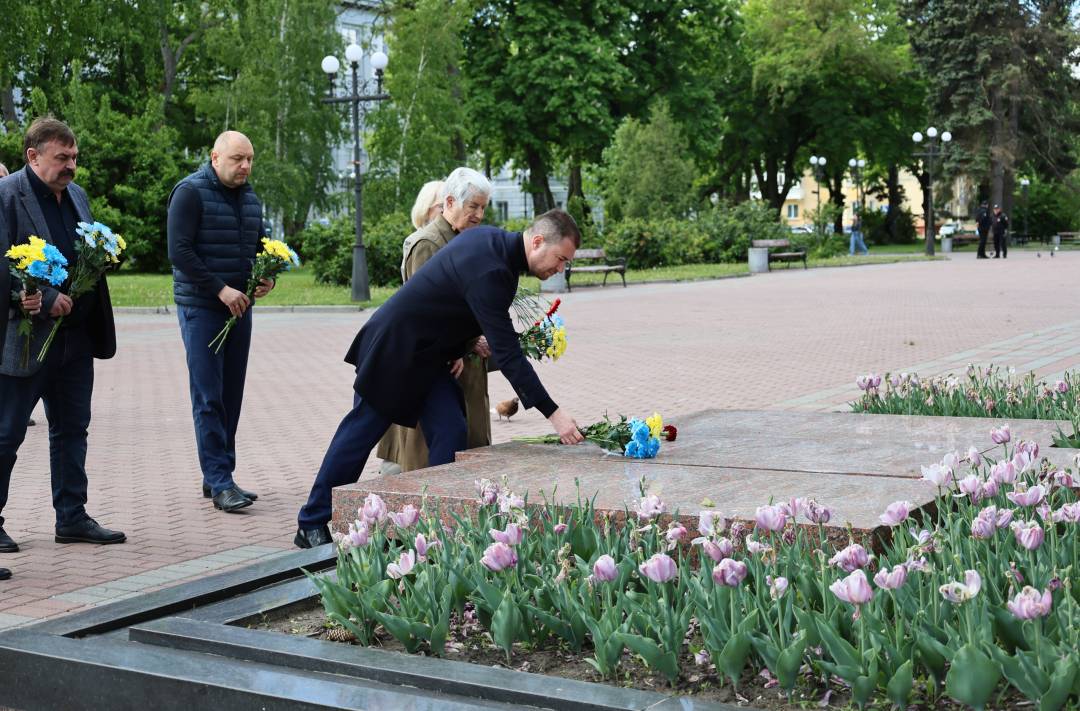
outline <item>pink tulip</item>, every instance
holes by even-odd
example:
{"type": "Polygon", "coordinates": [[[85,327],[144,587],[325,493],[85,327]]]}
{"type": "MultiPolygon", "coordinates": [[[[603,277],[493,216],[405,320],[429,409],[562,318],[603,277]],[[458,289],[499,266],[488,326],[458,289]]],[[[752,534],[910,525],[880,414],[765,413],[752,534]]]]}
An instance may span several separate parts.
{"type": "Polygon", "coordinates": [[[854,619],[858,618],[860,614],[860,606],[870,601],[873,596],[873,592],[868,582],[864,570],[854,570],[848,577],[836,581],[830,585],[830,589],[837,598],[856,607],[854,619]]]}
{"type": "Polygon", "coordinates": [[[553,533],[556,535],[562,535],[568,529],[568,525],[565,523],[558,523],[553,528],[553,533]]]}
{"type": "Polygon", "coordinates": [[[1030,453],[1017,449],[1011,461],[1017,473],[1021,474],[1031,469],[1035,465],[1035,460],[1030,453]]]}
{"type": "Polygon", "coordinates": [[[890,571],[884,568],[878,571],[873,580],[877,586],[884,589],[896,589],[900,587],[905,583],[907,576],[907,569],[904,564],[898,564],[890,571]]]}
{"type": "Polygon", "coordinates": [[[428,542],[424,535],[418,533],[414,541],[414,546],[420,561],[426,560],[427,553],[430,549],[441,546],[441,542],[437,539],[428,542]]]}
{"type": "Polygon", "coordinates": [[[665,504],[657,495],[650,495],[642,498],[636,511],[638,518],[644,522],[663,513],[665,509],[665,504]]]}
{"type": "Polygon", "coordinates": [[[524,508],[525,502],[523,497],[512,492],[500,492],[498,498],[499,508],[501,513],[511,513],[515,510],[520,510],[524,508]]]}
{"type": "Polygon", "coordinates": [[[962,458],[958,451],[953,451],[945,454],[942,459],[941,464],[944,467],[954,472],[959,468],[962,458]]]}
{"type": "Polygon", "coordinates": [[[1016,481],[1017,475],[1017,471],[1015,466],[1012,461],[999,461],[990,468],[990,477],[1000,484],[1012,484],[1016,481]]]}
{"type": "Polygon", "coordinates": [[[1046,522],[1052,519],[1052,511],[1048,503],[1044,501],[1044,502],[1037,506],[1035,510],[1041,520],[1046,522]]]}
{"type": "Polygon", "coordinates": [[[890,526],[895,526],[907,520],[914,505],[908,501],[897,501],[888,505],[884,514],[879,517],[883,524],[890,526]]]}
{"type": "Polygon", "coordinates": [[[966,495],[970,497],[972,503],[976,503],[982,499],[985,495],[984,484],[981,478],[978,475],[972,474],[957,482],[960,494],[955,496],[961,497],[966,495]]]}
{"type": "Polygon", "coordinates": [[[1052,593],[1048,590],[1041,592],[1030,586],[1025,586],[1021,592],[1007,602],[1007,607],[1017,619],[1027,620],[1044,617],[1050,613],[1052,606],[1052,593]]]}
{"type": "Polygon", "coordinates": [[[389,564],[386,568],[386,573],[390,578],[399,579],[408,574],[412,571],[416,564],[416,553],[411,550],[401,554],[397,562],[389,564]]]}
{"type": "Polygon", "coordinates": [[[352,524],[350,524],[348,533],[346,538],[351,546],[360,547],[367,545],[370,539],[369,523],[365,520],[357,520],[352,524]]]}
{"type": "Polygon", "coordinates": [[[927,573],[931,571],[930,565],[925,557],[921,557],[917,559],[909,559],[903,564],[908,573],[915,572],[927,573]]]}
{"type": "Polygon", "coordinates": [[[777,600],[785,594],[789,587],[789,582],[787,578],[783,577],[778,577],[774,578],[768,577],[766,581],[770,588],[770,595],[772,599],[777,600]]]}
{"type": "Polygon", "coordinates": [[[1033,460],[1037,460],[1039,455],[1039,447],[1038,443],[1032,440],[1021,440],[1016,447],[1017,450],[1029,456],[1033,460]]]}
{"type": "Polygon", "coordinates": [[[409,504],[404,507],[400,513],[396,513],[392,512],[387,514],[396,527],[404,529],[409,528],[416,524],[419,518],[419,511],[413,504],[409,504]]]}
{"type": "Polygon", "coordinates": [[[599,557],[593,566],[593,574],[591,577],[593,581],[606,582],[613,582],[618,576],[618,570],[614,560],[610,555],[605,554],[599,557]]]}
{"type": "Polygon", "coordinates": [[[1017,542],[1024,548],[1028,550],[1036,550],[1042,545],[1045,535],[1044,531],[1040,525],[1035,521],[1017,521],[1012,523],[1011,527],[1017,542]]]}
{"type": "Polygon", "coordinates": [[[748,552],[753,555],[768,553],[772,551],[772,548],[766,544],[764,544],[753,538],[748,537],[745,541],[745,544],[748,552]]]}
{"type": "Polygon", "coordinates": [[[1072,502],[1074,503],[1064,504],[1059,510],[1052,512],[1052,521],[1059,523],[1065,522],[1072,523],[1080,523],[1080,502],[1072,502]]]}
{"type": "Polygon", "coordinates": [[[695,653],[694,657],[696,666],[704,666],[710,664],[711,660],[710,654],[707,650],[703,649],[695,653]]]}
{"type": "Polygon", "coordinates": [[[809,501],[806,497],[791,498],[788,503],[780,505],[786,515],[793,520],[801,513],[803,513],[806,509],[809,501]]]}
{"type": "Polygon", "coordinates": [[[806,514],[808,520],[819,525],[828,523],[831,518],[832,513],[829,508],[818,504],[818,502],[812,500],[808,502],[806,514]]]}
{"type": "Polygon", "coordinates": [[[973,538],[983,540],[991,538],[997,530],[992,520],[979,515],[974,518],[970,525],[971,535],[973,538]]]}
{"type": "Polygon", "coordinates": [[[665,538],[668,543],[673,545],[678,543],[687,534],[687,529],[679,523],[673,521],[669,527],[665,534],[665,538]]]}
{"type": "Polygon", "coordinates": [[[518,523],[508,523],[504,531],[500,531],[496,529],[489,529],[489,535],[493,540],[510,546],[514,546],[518,545],[522,542],[524,534],[524,530],[518,523]]]}
{"type": "Polygon", "coordinates": [[[787,525],[787,516],[781,506],[766,505],[757,508],[755,516],[755,524],[757,528],[773,532],[782,530],[787,525]]]}
{"type": "Polygon", "coordinates": [[[869,557],[864,547],[859,544],[851,544],[836,554],[829,560],[829,564],[839,567],[846,572],[851,573],[867,565],[869,561],[869,557]]]}
{"type": "Polygon", "coordinates": [[[387,517],[387,508],[385,502],[376,494],[370,492],[366,498],[360,513],[362,519],[370,523],[383,522],[387,517]]]}
{"type": "Polygon", "coordinates": [[[939,591],[945,599],[954,604],[960,604],[974,598],[981,591],[981,578],[977,572],[973,570],[966,570],[964,583],[953,582],[940,586],[939,591]]]}
{"type": "Polygon", "coordinates": [[[496,542],[489,546],[481,559],[481,563],[490,570],[497,572],[517,565],[518,559],[515,550],[510,546],[501,542],[496,542]]]}
{"type": "Polygon", "coordinates": [[[699,511],[698,531],[704,537],[712,537],[724,530],[726,522],[721,512],[710,510],[699,511]]]}
{"type": "Polygon", "coordinates": [[[932,464],[931,466],[921,466],[922,476],[922,480],[933,484],[940,488],[946,487],[952,482],[953,473],[951,469],[940,464],[932,464]]]}
{"type": "Polygon", "coordinates": [[[980,451],[976,447],[972,446],[968,449],[967,458],[972,468],[978,468],[982,462],[982,456],[980,451]]]}
{"type": "Polygon", "coordinates": [[[868,376],[862,375],[857,377],[856,382],[857,387],[861,390],[866,391],[870,388],[870,380],[868,376]]]}
{"type": "Polygon", "coordinates": [[[659,583],[667,582],[671,580],[676,576],[678,569],[674,560],[668,556],[662,553],[656,553],[644,563],[639,565],[639,574],[654,582],[659,583]]]}
{"type": "Polygon", "coordinates": [[[1063,470],[1059,470],[1052,473],[1053,480],[1056,486],[1063,488],[1080,488],[1079,480],[1070,472],[1063,470]]]}
{"type": "Polygon", "coordinates": [[[1064,380],[1058,380],[1055,386],[1055,390],[1060,394],[1066,394],[1069,390],[1069,384],[1064,380]]]}
{"type": "Polygon", "coordinates": [[[990,433],[991,439],[994,443],[999,445],[1007,443],[1011,440],[1011,434],[1009,424],[1006,424],[999,428],[992,429],[990,433]]]}
{"type": "Polygon", "coordinates": [[[484,505],[494,505],[498,500],[501,491],[499,485],[487,478],[474,481],[480,503],[484,505]]]}
{"type": "Polygon", "coordinates": [[[991,498],[997,495],[999,491],[999,483],[992,478],[988,478],[983,484],[982,492],[981,493],[983,498],[991,498]]]}
{"type": "Polygon", "coordinates": [[[712,577],[716,584],[728,587],[738,587],[747,576],[748,570],[745,563],[729,558],[724,558],[713,568],[712,577]]]}
{"type": "Polygon", "coordinates": [[[1008,493],[1006,497],[1015,504],[1019,506],[1026,507],[1038,506],[1045,499],[1045,489],[1040,485],[1036,485],[1025,490],[1021,489],[1008,493]]]}
{"type": "Polygon", "coordinates": [[[934,533],[925,529],[917,531],[913,528],[909,529],[909,533],[920,547],[933,548],[934,533]]]}
{"type": "Polygon", "coordinates": [[[734,550],[734,545],[728,538],[723,538],[715,542],[709,539],[694,539],[701,540],[704,552],[712,559],[716,562],[718,562],[732,554],[734,550]]]}

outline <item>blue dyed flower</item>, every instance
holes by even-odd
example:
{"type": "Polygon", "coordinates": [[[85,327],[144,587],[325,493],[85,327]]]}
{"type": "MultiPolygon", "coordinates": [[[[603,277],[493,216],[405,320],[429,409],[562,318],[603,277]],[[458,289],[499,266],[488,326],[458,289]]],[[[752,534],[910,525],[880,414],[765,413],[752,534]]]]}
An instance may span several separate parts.
{"type": "Polygon", "coordinates": [[[33,278],[42,282],[46,282],[54,286],[62,285],[68,277],[68,271],[61,265],[66,264],[66,260],[61,263],[50,261],[35,261],[28,266],[27,273],[33,278]]]}
{"type": "Polygon", "coordinates": [[[638,441],[632,440],[626,444],[624,453],[626,457],[635,458],[641,458],[643,454],[642,446],[638,441]]]}
{"type": "Polygon", "coordinates": [[[563,327],[565,324],[563,319],[560,315],[556,315],[551,318],[551,320],[555,327],[563,327]]]}
{"type": "Polygon", "coordinates": [[[644,448],[644,458],[655,458],[660,448],[660,441],[656,438],[650,438],[644,448]]]}
{"type": "Polygon", "coordinates": [[[650,438],[650,430],[647,424],[639,420],[638,420],[636,425],[631,424],[631,429],[633,440],[639,443],[643,447],[647,444],[650,438]]]}

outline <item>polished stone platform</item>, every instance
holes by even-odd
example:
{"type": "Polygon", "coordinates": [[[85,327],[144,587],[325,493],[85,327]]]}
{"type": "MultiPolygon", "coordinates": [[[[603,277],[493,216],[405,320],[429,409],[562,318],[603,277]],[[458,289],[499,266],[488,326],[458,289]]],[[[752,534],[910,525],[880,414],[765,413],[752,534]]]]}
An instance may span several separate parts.
{"type": "MultiPolygon", "coordinates": [[[[752,521],[757,506],[807,496],[832,509],[835,515],[829,525],[840,531],[847,526],[869,534],[880,526],[879,516],[892,501],[907,500],[921,507],[933,502],[937,489],[921,480],[921,466],[937,462],[949,451],[966,452],[973,444],[993,459],[1003,451],[989,440],[990,428],[1002,424],[991,419],[852,414],[707,410],[667,421],[679,428],[677,441],[664,444],[655,460],[632,460],[608,454],[594,445],[567,446],[508,443],[461,453],[455,463],[400,475],[377,477],[334,490],[334,529],[344,531],[368,492],[378,493],[393,507],[420,503],[422,497],[444,509],[462,511],[474,502],[476,479],[507,480],[511,488],[535,503],[546,498],[563,504],[594,496],[597,509],[619,512],[637,505],[641,485],[691,522],[707,499],[729,519],[752,521]]],[[[1014,440],[1029,439],[1040,443],[1041,455],[1060,467],[1071,466],[1076,450],[1049,447],[1060,422],[1023,420],[1010,422],[1014,440]]]]}

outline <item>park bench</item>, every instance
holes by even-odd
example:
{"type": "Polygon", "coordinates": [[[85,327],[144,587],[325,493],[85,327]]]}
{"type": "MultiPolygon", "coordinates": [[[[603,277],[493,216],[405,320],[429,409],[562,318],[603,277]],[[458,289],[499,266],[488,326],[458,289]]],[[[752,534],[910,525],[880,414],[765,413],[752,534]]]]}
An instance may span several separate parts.
{"type": "Polygon", "coordinates": [[[1080,232],[1059,232],[1057,235],[1059,240],[1059,244],[1072,243],[1080,242],[1080,232]]]}
{"type": "Polygon", "coordinates": [[[790,240],[786,239],[771,239],[767,240],[752,240],[752,246],[758,248],[769,248],[768,259],[768,263],[779,262],[783,262],[788,263],[793,262],[802,261],[804,265],[804,269],[807,268],[807,252],[805,248],[792,247],[790,240]],[[787,250],[775,252],[771,250],[774,248],[787,250]]]}
{"type": "Polygon", "coordinates": [[[978,242],[978,237],[977,233],[968,231],[963,231],[961,232],[956,232],[949,236],[952,240],[952,244],[954,249],[958,248],[967,244],[974,244],[978,242]]]}
{"type": "Polygon", "coordinates": [[[623,286],[626,286],[625,272],[626,268],[626,258],[608,258],[603,249],[577,249],[572,260],[567,263],[565,272],[567,291],[571,289],[571,273],[602,273],[604,277],[602,286],[606,286],[606,281],[610,273],[618,273],[622,280],[623,286]],[[586,264],[580,264],[583,260],[586,264]]]}

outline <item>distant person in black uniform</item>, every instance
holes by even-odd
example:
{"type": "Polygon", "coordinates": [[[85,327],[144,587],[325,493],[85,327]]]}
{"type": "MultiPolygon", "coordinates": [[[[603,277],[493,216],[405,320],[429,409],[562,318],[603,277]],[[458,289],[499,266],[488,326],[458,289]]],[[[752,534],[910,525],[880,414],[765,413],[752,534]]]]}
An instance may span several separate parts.
{"type": "Polygon", "coordinates": [[[993,217],[988,203],[984,201],[981,205],[976,215],[977,228],[978,238],[979,238],[977,256],[978,259],[987,259],[986,248],[988,236],[993,226],[993,217]]]}
{"type": "Polygon", "coordinates": [[[994,210],[992,227],[995,251],[994,258],[1007,258],[1007,248],[1009,220],[1008,216],[1004,213],[999,205],[995,205],[994,210]]]}
{"type": "Polygon", "coordinates": [[[555,209],[538,217],[523,233],[511,233],[488,225],[468,229],[436,253],[371,318],[358,333],[344,360],[356,366],[354,406],[341,422],[327,450],[306,504],[300,509],[294,544],[303,549],[328,543],[333,488],[356,482],[371,451],[392,423],[412,427],[419,422],[429,449],[430,466],[454,461],[455,452],[466,449],[467,433],[462,392],[456,381],[471,341],[484,334],[495,362],[526,408],[534,407],[547,417],[565,445],[584,441],[574,419],[554,403],[523,353],[509,313],[521,273],[527,272],[544,280],[562,271],[580,244],[580,233],[571,215],[555,209]]]}

